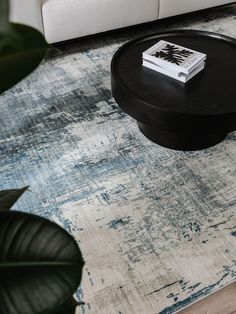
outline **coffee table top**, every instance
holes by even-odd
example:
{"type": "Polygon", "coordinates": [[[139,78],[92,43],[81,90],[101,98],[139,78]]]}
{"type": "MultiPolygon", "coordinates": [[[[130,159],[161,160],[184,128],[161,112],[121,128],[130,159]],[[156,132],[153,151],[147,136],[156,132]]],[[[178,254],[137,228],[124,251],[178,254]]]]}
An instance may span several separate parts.
{"type": "Polygon", "coordinates": [[[208,32],[193,30],[178,30],[161,33],[136,39],[122,46],[116,53],[113,58],[111,69],[113,82],[121,89],[123,94],[127,92],[127,97],[134,102],[145,107],[151,107],[161,111],[181,113],[193,115],[219,115],[236,112],[236,40],[232,38],[218,34],[208,32]],[[184,84],[173,79],[153,71],[142,66],[142,53],[161,39],[195,50],[202,52],[207,54],[207,61],[205,69],[188,82],[184,84]]]}

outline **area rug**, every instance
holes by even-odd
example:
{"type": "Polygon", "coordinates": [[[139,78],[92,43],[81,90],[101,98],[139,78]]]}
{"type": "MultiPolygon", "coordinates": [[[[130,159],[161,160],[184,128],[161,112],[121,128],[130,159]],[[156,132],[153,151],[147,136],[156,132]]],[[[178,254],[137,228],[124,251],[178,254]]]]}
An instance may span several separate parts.
{"type": "Polygon", "coordinates": [[[236,279],[236,133],[231,133],[223,142],[212,148],[195,152],[183,152],[166,149],[151,142],[140,133],[134,120],[121,111],[112,97],[110,86],[110,62],[113,54],[124,42],[137,36],[175,28],[187,28],[213,31],[236,38],[236,6],[214,9],[209,13],[196,15],[173,21],[169,20],[67,45],[52,53],[31,76],[0,97],[0,114],[0,165],[1,189],[30,185],[30,191],[25,194],[14,208],[43,216],[60,224],[77,239],[86,263],[81,286],[76,296],[85,303],[76,312],[88,314],[138,314],[172,313],[236,279]]]}

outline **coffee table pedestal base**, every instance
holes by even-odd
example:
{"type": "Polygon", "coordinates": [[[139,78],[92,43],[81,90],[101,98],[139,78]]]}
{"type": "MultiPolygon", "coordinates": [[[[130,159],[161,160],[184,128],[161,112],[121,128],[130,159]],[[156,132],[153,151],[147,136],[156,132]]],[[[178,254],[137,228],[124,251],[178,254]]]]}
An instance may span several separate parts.
{"type": "Polygon", "coordinates": [[[140,130],[147,138],[156,143],[164,147],[176,150],[189,151],[199,150],[208,148],[217,144],[221,142],[227,135],[227,133],[210,133],[189,135],[186,131],[186,134],[178,134],[165,131],[157,129],[151,126],[145,125],[139,122],[137,122],[140,130]]]}

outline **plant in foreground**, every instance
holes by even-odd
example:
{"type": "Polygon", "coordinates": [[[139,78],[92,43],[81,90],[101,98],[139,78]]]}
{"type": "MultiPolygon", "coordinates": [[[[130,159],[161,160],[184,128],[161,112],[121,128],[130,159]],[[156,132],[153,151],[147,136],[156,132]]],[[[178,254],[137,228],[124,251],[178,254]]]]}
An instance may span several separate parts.
{"type": "Polygon", "coordinates": [[[27,188],[3,191],[0,191],[0,301],[0,314],[47,314],[51,313],[64,314],[73,314],[78,303],[71,297],[81,282],[82,270],[84,263],[78,246],[73,237],[58,225],[44,218],[34,215],[17,211],[9,211],[10,208],[22,194],[26,191],[27,188]]]}

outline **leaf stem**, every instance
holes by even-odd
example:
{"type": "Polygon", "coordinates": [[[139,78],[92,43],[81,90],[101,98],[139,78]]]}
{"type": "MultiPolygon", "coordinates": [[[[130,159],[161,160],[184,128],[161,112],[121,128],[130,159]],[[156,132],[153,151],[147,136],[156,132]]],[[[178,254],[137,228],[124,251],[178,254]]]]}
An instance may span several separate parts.
{"type": "Polygon", "coordinates": [[[0,34],[4,34],[8,33],[10,28],[9,15],[9,4],[8,0],[0,0],[0,34]]]}

